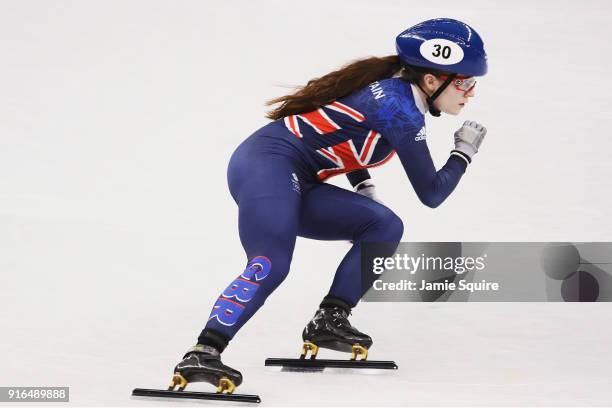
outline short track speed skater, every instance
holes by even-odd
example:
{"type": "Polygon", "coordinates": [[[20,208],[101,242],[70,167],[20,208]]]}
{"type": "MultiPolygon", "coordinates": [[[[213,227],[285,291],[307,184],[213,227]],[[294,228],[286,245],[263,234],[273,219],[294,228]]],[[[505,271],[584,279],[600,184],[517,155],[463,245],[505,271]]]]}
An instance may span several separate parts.
{"type": "Polygon", "coordinates": [[[339,307],[320,308],[305,328],[302,334],[304,344],[299,358],[295,359],[279,358],[268,358],[265,362],[265,366],[279,366],[288,368],[321,370],[328,367],[333,368],[363,368],[386,369],[398,369],[396,363],[392,361],[375,361],[367,360],[368,351],[372,344],[372,340],[370,336],[360,332],[349,323],[347,311],[339,307]],[[319,348],[325,348],[343,352],[351,352],[351,360],[316,359],[319,348]]]}
{"type": "Polygon", "coordinates": [[[145,389],[135,388],[132,393],[133,396],[179,398],[216,400],[261,403],[259,395],[234,394],[234,390],[243,382],[241,373],[223,364],[220,359],[220,353],[213,347],[198,344],[189,351],[175,368],[170,385],[167,390],[145,389]],[[206,382],[217,386],[216,392],[202,392],[184,391],[189,382],[206,382]]]}

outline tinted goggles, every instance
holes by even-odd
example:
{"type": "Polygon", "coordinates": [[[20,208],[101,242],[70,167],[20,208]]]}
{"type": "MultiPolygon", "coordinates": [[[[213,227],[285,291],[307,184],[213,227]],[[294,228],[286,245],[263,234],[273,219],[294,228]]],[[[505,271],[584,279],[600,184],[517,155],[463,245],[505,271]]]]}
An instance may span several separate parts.
{"type": "MultiPolygon", "coordinates": [[[[450,82],[454,85],[457,90],[466,93],[470,92],[474,88],[476,84],[476,77],[466,77],[458,75],[450,82]]],[[[449,77],[446,75],[441,75],[439,78],[444,81],[449,77]]]]}

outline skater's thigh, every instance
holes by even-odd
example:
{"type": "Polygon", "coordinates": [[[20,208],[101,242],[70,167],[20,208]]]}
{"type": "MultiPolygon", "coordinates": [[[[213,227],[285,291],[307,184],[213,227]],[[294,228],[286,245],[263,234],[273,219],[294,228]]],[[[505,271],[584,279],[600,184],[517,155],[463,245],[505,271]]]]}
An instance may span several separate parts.
{"type": "Polygon", "coordinates": [[[300,190],[294,184],[292,175],[295,170],[290,160],[280,157],[260,158],[250,166],[245,166],[242,162],[230,169],[229,177],[233,195],[239,207],[239,226],[240,238],[249,258],[254,256],[293,251],[299,218],[299,212],[301,204],[300,190]]]}
{"type": "Polygon", "coordinates": [[[369,198],[327,183],[323,183],[310,189],[302,198],[298,235],[303,237],[320,240],[352,240],[371,225],[381,220],[397,218],[389,208],[369,198]]]}
{"type": "Polygon", "coordinates": [[[299,201],[289,196],[284,199],[278,197],[258,198],[241,201],[239,205],[239,228],[240,238],[249,258],[258,255],[265,255],[271,252],[292,251],[295,243],[297,232],[299,213],[299,201]]]}

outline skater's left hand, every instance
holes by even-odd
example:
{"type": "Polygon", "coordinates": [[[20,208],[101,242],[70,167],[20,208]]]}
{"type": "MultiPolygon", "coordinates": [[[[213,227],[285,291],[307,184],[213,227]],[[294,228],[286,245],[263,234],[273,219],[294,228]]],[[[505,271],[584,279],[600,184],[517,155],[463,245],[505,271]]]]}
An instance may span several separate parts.
{"type": "Polygon", "coordinates": [[[367,197],[379,203],[384,205],[382,201],[378,197],[376,193],[376,189],[374,184],[370,180],[366,180],[356,186],[355,187],[355,192],[359,194],[367,197]]]}
{"type": "Polygon", "coordinates": [[[480,124],[474,121],[465,121],[461,128],[455,132],[454,136],[455,142],[455,150],[461,152],[469,157],[470,161],[472,160],[474,155],[478,152],[480,147],[487,132],[486,128],[480,124]]]}

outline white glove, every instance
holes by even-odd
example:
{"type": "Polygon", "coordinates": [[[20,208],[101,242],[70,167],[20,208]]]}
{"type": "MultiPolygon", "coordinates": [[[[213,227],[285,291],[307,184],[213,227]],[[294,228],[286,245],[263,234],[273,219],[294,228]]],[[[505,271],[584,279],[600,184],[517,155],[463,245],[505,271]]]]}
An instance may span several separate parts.
{"type": "Polygon", "coordinates": [[[365,196],[381,204],[383,204],[381,200],[377,197],[375,185],[370,180],[366,180],[356,185],[354,191],[358,194],[365,196]]]}
{"type": "Polygon", "coordinates": [[[455,150],[450,154],[458,154],[469,162],[471,162],[473,156],[477,153],[487,131],[485,127],[473,121],[465,121],[461,128],[455,132],[454,136],[455,144],[455,150]]]}

